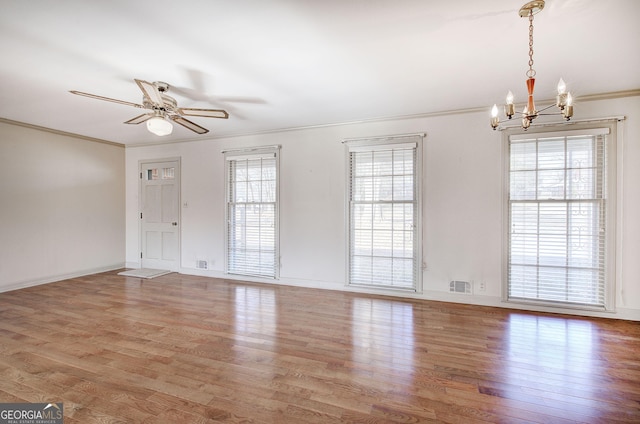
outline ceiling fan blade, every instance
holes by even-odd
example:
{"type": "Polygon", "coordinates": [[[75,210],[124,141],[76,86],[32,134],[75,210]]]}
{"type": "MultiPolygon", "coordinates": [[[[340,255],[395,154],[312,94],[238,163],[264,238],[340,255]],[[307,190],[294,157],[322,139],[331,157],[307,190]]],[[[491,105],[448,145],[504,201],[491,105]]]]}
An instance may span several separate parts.
{"type": "Polygon", "coordinates": [[[148,114],[143,114],[133,118],[123,123],[128,124],[139,124],[146,121],[155,115],[153,114],[155,113],[146,113],[148,114]]]}
{"type": "Polygon", "coordinates": [[[81,92],[72,90],[70,93],[77,95],[83,96],[100,100],[102,100],[116,103],[135,107],[144,109],[145,107],[142,105],[134,103],[116,99],[101,96],[88,93],[81,92]]]}
{"type": "Polygon", "coordinates": [[[210,131],[198,125],[191,121],[184,118],[180,116],[174,115],[176,116],[171,116],[171,119],[175,122],[199,134],[204,134],[210,131]]]}
{"type": "Polygon", "coordinates": [[[148,97],[151,102],[160,107],[163,107],[164,102],[159,91],[155,85],[146,81],[142,80],[135,79],[135,81],[142,91],[146,97],[148,97]]]}
{"type": "Polygon", "coordinates": [[[228,119],[229,115],[226,111],[222,110],[209,109],[193,108],[178,108],[177,111],[180,115],[191,116],[206,117],[228,119]]]}

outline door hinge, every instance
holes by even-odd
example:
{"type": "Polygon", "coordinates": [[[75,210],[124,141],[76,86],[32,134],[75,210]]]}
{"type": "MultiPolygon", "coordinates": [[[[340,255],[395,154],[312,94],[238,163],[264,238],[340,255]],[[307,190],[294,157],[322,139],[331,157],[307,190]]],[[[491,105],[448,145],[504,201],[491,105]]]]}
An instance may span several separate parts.
{"type": "Polygon", "coordinates": [[[143,215],[141,212],[140,214],[140,219],[144,218],[143,217],[143,215]]]}
{"type": "Polygon", "coordinates": [[[140,179],[144,178],[143,177],[143,173],[141,171],[140,173],[140,179]]]}
{"type": "Polygon", "coordinates": [[[140,253],[140,257],[142,260],[143,256],[143,254],[141,251],[140,253]]]}

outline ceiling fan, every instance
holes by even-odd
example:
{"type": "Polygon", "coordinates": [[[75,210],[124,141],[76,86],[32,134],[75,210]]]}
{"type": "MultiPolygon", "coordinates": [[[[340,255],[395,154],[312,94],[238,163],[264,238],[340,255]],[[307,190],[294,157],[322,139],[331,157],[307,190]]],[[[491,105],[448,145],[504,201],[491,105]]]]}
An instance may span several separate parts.
{"type": "Polygon", "coordinates": [[[83,96],[150,110],[150,112],[137,116],[123,123],[126,124],[138,124],[146,122],[149,131],[159,136],[171,134],[173,127],[169,119],[198,134],[208,133],[207,129],[185,118],[184,116],[191,116],[228,119],[229,115],[225,110],[194,108],[182,108],[177,106],[176,100],[168,95],[169,84],[157,81],[152,83],[142,80],[134,79],[143,94],[142,104],[135,103],[72,90],[70,93],[83,96]]]}

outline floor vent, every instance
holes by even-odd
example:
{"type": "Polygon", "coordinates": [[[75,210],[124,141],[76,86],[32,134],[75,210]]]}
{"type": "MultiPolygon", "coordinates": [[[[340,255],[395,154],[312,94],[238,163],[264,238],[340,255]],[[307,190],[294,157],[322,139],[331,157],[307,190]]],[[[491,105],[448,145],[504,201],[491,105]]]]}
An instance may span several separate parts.
{"type": "Polygon", "coordinates": [[[455,280],[450,282],[450,292],[455,293],[471,294],[471,284],[468,282],[455,280]]]}
{"type": "Polygon", "coordinates": [[[208,269],[208,262],[205,260],[197,260],[196,263],[196,268],[199,269],[204,269],[204,270],[208,269]]]}

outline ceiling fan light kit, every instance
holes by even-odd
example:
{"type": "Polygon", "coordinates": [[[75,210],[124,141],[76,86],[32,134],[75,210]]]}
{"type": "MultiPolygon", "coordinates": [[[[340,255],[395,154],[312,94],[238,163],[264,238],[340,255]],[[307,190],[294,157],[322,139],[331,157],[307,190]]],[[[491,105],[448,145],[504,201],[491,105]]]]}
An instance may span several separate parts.
{"type": "Polygon", "coordinates": [[[169,122],[162,116],[154,116],[146,121],[147,123],[147,129],[152,133],[158,136],[165,136],[171,134],[173,130],[173,125],[169,122]]]}
{"type": "Polygon", "coordinates": [[[227,119],[229,115],[226,111],[218,109],[188,108],[178,107],[177,102],[174,98],[166,94],[169,89],[169,84],[159,81],[151,83],[143,80],[134,79],[143,94],[142,104],[134,103],[78,91],[69,91],[73,94],[149,110],[150,112],[137,116],[125,122],[127,124],[139,124],[145,121],[148,130],[155,135],[164,136],[171,134],[173,130],[173,126],[170,120],[198,134],[209,133],[207,129],[185,118],[187,116],[227,119]]]}
{"type": "MultiPolygon", "coordinates": [[[[545,0],[534,0],[523,5],[519,12],[519,17],[527,17],[529,20],[529,58],[526,84],[527,88],[528,96],[527,102],[522,111],[522,129],[527,130],[535,118],[542,115],[554,115],[554,113],[542,113],[554,106],[559,107],[559,113],[565,120],[569,121],[573,115],[573,100],[571,95],[566,89],[566,85],[562,77],[557,86],[557,90],[556,103],[549,106],[541,110],[537,110],[534,101],[534,94],[535,78],[536,72],[533,68],[533,22],[534,16],[544,8],[545,0]]],[[[509,91],[506,98],[506,102],[504,106],[504,113],[509,120],[515,115],[514,95],[509,91]]],[[[491,109],[491,114],[490,125],[495,131],[498,127],[500,122],[498,106],[495,103],[491,109]]]]}

